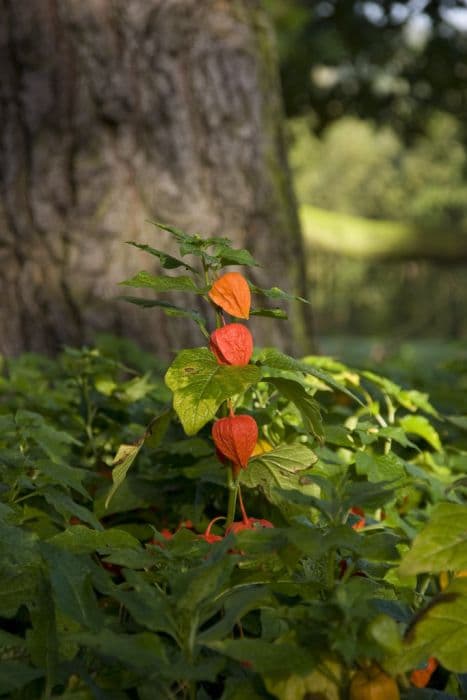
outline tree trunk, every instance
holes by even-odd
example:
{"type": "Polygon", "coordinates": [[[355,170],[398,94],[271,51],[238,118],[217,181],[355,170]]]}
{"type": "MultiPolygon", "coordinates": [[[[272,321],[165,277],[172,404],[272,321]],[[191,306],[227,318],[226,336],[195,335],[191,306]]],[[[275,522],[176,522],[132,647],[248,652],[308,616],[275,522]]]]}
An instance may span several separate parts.
{"type": "MultiPolygon", "coordinates": [[[[152,258],[123,244],[130,239],[168,249],[168,237],[144,222],[148,217],[207,235],[223,234],[249,249],[265,267],[250,276],[261,286],[277,285],[305,296],[306,288],[299,225],[288,175],[281,122],[282,112],[271,33],[256,0],[0,0],[0,122],[1,126],[0,177],[0,351],[12,355],[24,350],[54,352],[63,344],[89,342],[97,331],[108,331],[129,336],[167,357],[171,349],[200,342],[197,329],[175,319],[166,319],[161,312],[140,310],[114,299],[122,290],[115,285],[141,269],[154,270],[152,258]]],[[[272,342],[299,353],[312,332],[309,310],[292,308],[294,334],[279,321],[254,319],[251,328],[261,344],[272,342]]]]}

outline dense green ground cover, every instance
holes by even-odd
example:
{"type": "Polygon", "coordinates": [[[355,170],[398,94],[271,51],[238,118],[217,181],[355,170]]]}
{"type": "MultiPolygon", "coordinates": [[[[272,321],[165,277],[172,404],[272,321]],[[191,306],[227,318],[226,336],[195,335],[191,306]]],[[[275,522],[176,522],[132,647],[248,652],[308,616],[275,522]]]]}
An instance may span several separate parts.
{"type": "MultiPolygon", "coordinates": [[[[31,355],[4,362],[1,383],[1,488],[0,689],[4,697],[125,698],[299,698],[312,691],[334,699],[344,689],[354,668],[366,659],[376,660],[402,683],[404,698],[463,697],[461,672],[467,670],[466,616],[467,580],[453,576],[467,567],[465,354],[431,365],[406,362],[415,382],[434,393],[435,405],[412,388],[403,364],[393,368],[408,390],[368,371],[358,372],[326,357],[306,358],[299,371],[314,403],[285,399],[271,383],[262,382],[243,396],[242,406],[256,416],[263,438],[273,449],[253,458],[241,478],[248,514],[271,521],[276,527],[239,532],[210,543],[201,537],[210,519],[226,510],[225,469],[216,461],[208,429],[188,439],[168,409],[171,397],[152,358],[122,340],[104,338],[95,349],[67,350],[55,361],[31,355]],[[120,444],[137,442],[155,416],[160,416],[125,480],[106,508],[112,462],[120,444]],[[441,662],[431,682],[439,692],[409,688],[409,673],[432,655],[441,662]],[[325,370],[335,382],[353,392],[362,403],[306,371],[325,370]],[[323,422],[309,408],[319,401],[323,422]],[[446,571],[447,590],[441,591],[440,573],[446,571]],[[364,516],[350,512],[352,506],[364,510],[364,516]]],[[[276,378],[288,374],[276,369],[263,372],[276,378]]],[[[211,532],[224,536],[220,520],[211,532]]]]}

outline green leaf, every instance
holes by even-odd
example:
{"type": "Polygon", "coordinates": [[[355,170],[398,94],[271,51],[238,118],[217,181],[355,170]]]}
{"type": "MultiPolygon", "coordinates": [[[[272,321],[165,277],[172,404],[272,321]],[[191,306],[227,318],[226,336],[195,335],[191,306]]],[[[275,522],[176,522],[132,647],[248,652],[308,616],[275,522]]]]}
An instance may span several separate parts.
{"type": "Polygon", "coordinates": [[[231,633],[233,628],[241,619],[246,614],[253,609],[257,609],[273,602],[272,597],[262,587],[254,586],[250,586],[245,589],[229,591],[222,599],[223,607],[223,613],[222,618],[196,636],[198,641],[204,643],[221,639],[225,637],[231,633]]]}
{"type": "Polygon", "coordinates": [[[141,574],[131,571],[126,571],[125,576],[128,582],[131,586],[131,590],[127,591],[120,588],[115,592],[115,597],[126,607],[130,614],[137,623],[155,632],[164,632],[176,638],[177,630],[172,618],[169,601],[167,595],[154,586],[148,583],[141,574]]]}
{"type": "Polygon", "coordinates": [[[138,248],[158,258],[161,262],[161,266],[165,269],[174,269],[182,267],[195,273],[198,273],[195,269],[183,261],[165,253],[146,244],[141,244],[131,241],[127,241],[128,244],[138,248]]]}
{"type": "Polygon", "coordinates": [[[403,482],[407,480],[407,474],[403,460],[393,453],[385,455],[374,455],[367,452],[358,451],[355,455],[355,462],[357,474],[366,475],[370,482],[382,482],[380,481],[392,482],[391,486],[396,482],[403,482]]]}
{"type": "Polygon", "coordinates": [[[123,444],[119,446],[118,450],[113,462],[114,467],[112,471],[112,475],[113,485],[105,501],[106,510],[112,498],[125,479],[129,470],[145,441],[150,441],[152,447],[156,447],[163,438],[168,428],[173,411],[169,410],[153,419],[142,436],[132,444],[123,444]]]}
{"type": "Polygon", "coordinates": [[[49,542],[54,545],[70,551],[77,554],[99,552],[107,553],[113,548],[140,548],[140,542],[123,530],[115,528],[103,531],[96,531],[80,525],[76,525],[69,528],[63,532],[52,537],[49,542]]]}
{"type": "Polygon", "coordinates": [[[221,591],[228,580],[231,572],[235,565],[235,560],[231,557],[222,557],[216,560],[211,558],[200,566],[191,568],[186,573],[180,574],[173,583],[173,593],[176,600],[176,605],[179,610],[190,611],[199,613],[202,606],[206,603],[211,604],[215,598],[221,591]]]}
{"type": "Polygon", "coordinates": [[[214,237],[208,238],[204,238],[196,234],[194,235],[188,234],[180,229],[159,222],[149,221],[155,226],[170,233],[177,241],[179,245],[180,252],[182,256],[189,254],[195,255],[203,258],[212,264],[218,263],[217,259],[205,253],[205,249],[214,245],[230,246],[230,242],[228,238],[214,237]]]}
{"type": "Polygon", "coordinates": [[[187,435],[194,435],[208,422],[214,417],[220,405],[226,400],[238,394],[244,393],[249,387],[259,381],[261,374],[260,369],[252,364],[243,367],[220,365],[212,353],[206,347],[189,350],[184,350],[179,353],[165,375],[166,384],[173,391],[174,397],[173,405],[187,435]]]}
{"type": "Polygon", "coordinates": [[[293,380],[278,378],[265,378],[266,381],[276,387],[281,394],[288,400],[294,403],[302,415],[303,424],[305,430],[316,438],[320,443],[324,443],[324,432],[319,403],[306,390],[300,383],[293,380]]]}
{"type": "Polygon", "coordinates": [[[258,294],[272,299],[277,299],[287,301],[299,301],[304,303],[309,304],[310,302],[302,297],[297,296],[284,291],[278,287],[274,287],[267,289],[260,288],[256,286],[251,283],[249,283],[251,290],[254,294],[258,294]]]}
{"type": "Polygon", "coordinates": [[[289,490],[302,489],[309,490],[309,487],[300,487],[300,474],[311,467],[317,460],[315,453],[308,447],[300,443],[289,445],[283,445],[273,450],[250,458],[247,469],[241,471],[240,478],[241,483],[250,488],[260,487],[269,501],[274,502],[284,502],[283,496],[275,494],[276,487],[289,490]]]}
{"type": "Polygon", "coordinates": [[[147,631],[134,634],[117,634],[107,629],[103,629],[97,634],[80,633],[69,635],[69,639],[86,648],[90,648],[105,658],[114,658],[133,668],[153,670],[155,665],[166,662],[166,655],[164,646],[160,637],[147,631]]]}
{"type": "Polygon", "coordinates": [[[55,682],[59,657],[59,648],[55,616],[55,609],[50,582],[43,574],[39,580],[34,597],[28,604],[33,629],[28,630],[26,638],[32,661],[36,666],[44,668],[46,672],[47,683],[51,688],[55,682]]]}
{"type": "Polygon", "coordinates": [[[5,695],[21,688],[32,681],[42,677],[45,673],[41,670],[17,661],[2,660],[0,667],[0,694],[5,695]]]}
{"type": "Polygon", "coordinates": [[[309,363],[298,361],[274,348],[266,348],[262,350],[257,359],[257,364],[275,369],[287,371],[298,372],[304,374],[309,374],[322,381],[332,388],[344,393],[363,406],[362,401],[343,384],[334,379],[330,374],[321,370],[315,368],[309,363]]]}
{"type": "Polygon", "coordinates": [[[197,288],[193,281],[190,277],[184,276],[171,277],[167,276],[154,276],[145,271],[141,271],[131,278],[119,283],[121,285],[139,288],[150,288],[157,292],[186,291],[202,294],[203,290],[197,288]]]}
{"type": "Polygon", "coordinates": [[[258,639],[239,639],[211,642],[205,645],[211,649],[241,662],[248,661],[252,666],[253,671],[259,673],[275,673],[279,670],[284,668],[284,663],[287,663],[287,673],[303,673],[309,670],[312,664],[309,650],[300,647],[290,642],[271,643],[258,639]]]}
{"type": "Polygon", "coordinates": [[[152,308],[156,307],[161,308],[166,315],[170,317],[188,318],[196,322],[201,327],[205,328],[206,322],[204,318],[197,312],[193,310],[187,310],[167,302],[130,296],[121,296],[117,298],[144,308],[152,308]]]}
{"type": "Polygon", "coordinates": [[[437,573],[444,571],[458,571],[467,569],[467,505],[452,503],[441,503],[433,508],[429,522],[421,532],[416,536],[412,548],[405,556],[400,566],[400,572],[404,577],[424,572],[437,573]]]}
{"type": "Polygon", "coordinates": [[[29,439],[36,443],[54,463],[61,463],[68,454],[71,445],[80,445],[79,441],[64,431],[59,430],[47,423],[42,415],[31,411],[21,409],[17,411],[15,418],[16,423],[25,439],[29,439]]]}
{"type": "Polygon", "coordinates": [[[442,447],[440,438],[436,430],[430,423],[426,417],[419,415],[406,415],[401,418],[399,422],[406,433],[420,436],[437,451],[441,451],[442,447]]]}
{"type": "Polygon", "coordinates": [[[287,320],[288,316],[286,312],[279,308],[269,308],[271,309],[263,308],[258,309],[250,309],[250,316],[268,317],[280,320],[287,320]]]}
{"type": "Polygon", "coordinates": [[[136,444],[123,444],[119,446],[117,453],[113,461],[114,467],[112,471],[112,478],[113,484],[107,496],[105,503],[105,508],[107,508],[111,499],[117,490],[121,485],[125,479],[128,471],[136,458],[144,442],[144,437],[138,440],[136,444]]]}
{"type": "Polygon", "coordinates": [[[54,598],[59,609],[63,613],[83,626],[95,632],[103,625],[104,618],[102,610],[98,606],[91,582],[91,571],[88,557],[83,555],[75,555],[62,549],[58,549],[45,542],[41,544],[41,550],[48,564],[50,579],[54,594],[54,598]]]}
{"type": "Polygon", "coordinates": [[[428,400],[428,395],[414,390],[407,391],[403,389],[391,380],[370,371],[362,371],[362,376],[366,378],[381,389],[385,393],[390,397],[395,400],[406,409],[413,411],[420,409],[434,416],[439,417],[438,413],[428,400]]]}
{"type": "Polygon", "coordinates": [[[232,265],[255,266],[260,266],[257,262],[246,249],[235,249],[223,243],[221,244],[217,244],[214,250],[213,256],[218,258],[221,266],[232,265]]]}
{"type": "Polygon", "coordinates": [[[87,523],[93,528],[99,530],[103,529],[101,523],[89,509],[77,503],[65,493],[57,488],[49,488],[41,493],[48,504],[53,506],[57,511],[65,520],[69,520],[71,516],[79,518],[83,523],[87,523]]]}
{"type": "Polygon", "coordinates": [[[417,615],[406,633],[403,658],[404,662],[404,668],[411,668],[421,661],[430,656],[434,656],[446,669],[454,672],[467,673],[467,581],[462,579],[454,579],[450,586],[417,615]]]}

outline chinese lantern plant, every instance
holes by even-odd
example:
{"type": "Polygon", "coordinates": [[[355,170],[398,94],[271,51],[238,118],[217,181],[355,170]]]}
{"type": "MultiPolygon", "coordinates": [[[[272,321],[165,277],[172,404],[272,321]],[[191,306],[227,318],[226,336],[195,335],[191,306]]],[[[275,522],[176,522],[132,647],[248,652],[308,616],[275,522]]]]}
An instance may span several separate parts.
{"type": "MultiPolygon", "coordinates": [[[[256,315],[286,318],[284,311],[251,307],[256,295],[285,300],[295,299],[278,288],[260,289],[247,280],[249,274],[225,270],[229,265],[257,266],[247,251],[233,249],[227,239],[190,236],[175,228],[160,226],[174,237],[180,248],[180,259],[145,245],[133,244],[159,259],[162,268],[179,274],[155,276],[143,271],[121,284],[158,293],[183,292],[205,301],[204,313],[156,299],[124,297],[133,303],[197,323],[202,346],[179,351],[164,377],[173,397],[173,408],[187,436],[208,436],[218,461],[209,466],[217,488],[223,475],[228,496],[213,497],[210,511],[197,533],[184,534],[185,529],[159,543],[162,551],[187,537],[226,555],[238,586],[261,580],[275,591],[275,576],[281,576],[281,593],[295,601],[293,617],[283,605],[275,606],[270,628],[282,630],[272,645],[258,636],[258,621],[241,628],[248,638],[216,638],[202,631],[203,644],[212,652],[243,663],[247,653],[250,673],[258,673],[279,700],[287,700],[287,678],[307,678],[306,692],[320,692],[312,669],[326,653],[342,672],[339,691],[357,697],[398,697],[397,676],[402,686],[410,684],[410,673],[432,656],[457,673],[467,659],[443,649],[443,628],[433,636],[423,618],[436,617],[442,603],[461,613],[466,598],[436,601],[437,585],[428,578],[411,581],[413,600],[397,576],[397,562],[424,518],[421,492],[439,500],[444,485],[434,469],[425,476],[424,471],[441,449],[440,437],[430,421],[439,417],[425,395],[407,390],[372,372],[358,373],[329,358],[292,359],[273,347],[254,352],[254,338],[249,325],[256,315]],[[273,660],[274,654],[286,653],[288,665],[281,677],[273,660]],[[269,510],[248,516],[251,503],[269,510]],[[234,547],[227,542],[234,534],[240,542],[234,547]],[[241,489],[251,497],[246,509],[241,489]],[[324,424],[321,403],[328,409],[324,424]],[[236,565],[232,563],[235,556],[245,558],[236,565]],[[364,668],[358,668],[361,659],[367,659],[364,668]]],[[[409,574],[437,573],[454,568],[430,555],[431,565],[417,561],[417,547],[404,563],[409,574]]],[[[124,454],[114,473],[113,493],[122,482],[146,437],[124,454]]],[[[462,513],[455,520],[462,529],[462,513]]],[[[453,582],[460,592],[464,582],[453,582]]]]}
{"type": "MultiPolygon", "coordinates": [[[[255,387],[264,376],[263,368],[270,364],[287,362],[288,358],[279,353],[255,364],[251,362],[254,346],[253,336],[245,323],[252,316],[260,315],[286,318],[285,312],[278,308],[254,309],[251,305],[252,293],[275,299],[291,300],[296,298],[277,288],[263,290],[248,282],[244,275],[235,271],[222,271],[228,265],[256,266],[257,264],[247,251],[233,249],[228,239],[191,236],[173,227],[159,226],[171,233],[179,245],[181,258],[190,255],[199,259],[199,266],[190,264],[146,245],[132,244],[158,258],[162,267],[170,270],[182,268],[189,273],[176,276],[155,276],[143,271],[121,284],[133,287],[151,289],[157,292],[183,291],[200,296],[207,302],[206,310],[214,320],[214,328],[210,329],[207,318],[194,311],[176,307],[164,301],[125,297],[128,301],[146,307],[159,307],[165,314],[193,319],[208,342],[205,346],[180,351],[166,373],[166,383],[173,393],[173,407],[187,435],[192,437],[213,420],[212,436],[218,458],[227,467],[229,499],[226,527],[230,526],[235,515],[240,471],[246,468],[258,442],[259,434],[255,419],[251,415],[239,412],[237,405],[244,394],[255,387]]],[[[322,427],[319,406],[308,391],[298,382],[270,378],[276,388],[297,404],[308,419],[314,433],[321,438],[322,427]]],[[[311,452],[302,448],[300,454],[308,460],[301,466],[308,467],[312,460],[311,452]]],[[[115,488],[121,483],[123,470],[119,470],[115,488]]],[[[245,523],[247,518],[241,501],[245,523]]]]}

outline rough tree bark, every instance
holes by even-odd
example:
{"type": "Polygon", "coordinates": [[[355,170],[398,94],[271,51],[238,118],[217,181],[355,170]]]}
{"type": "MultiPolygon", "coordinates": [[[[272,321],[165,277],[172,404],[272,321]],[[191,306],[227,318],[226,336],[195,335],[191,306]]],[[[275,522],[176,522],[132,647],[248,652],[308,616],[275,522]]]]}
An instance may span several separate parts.
{"type": "MultiPolygon", "coordinates": [[[[254,274],[256,284],[277,285],[307,295],[299,226],[289,182],[281,123],[282,115],[271,32],[256,0],[0,0],[0,351],[11,355],[26,350],[54,352],[62,345],[89,341],[95,332],[103,330],[131,336],[166,356],[170,349],[200,341],[197,330],[153,311],[142,311],[114,299],[121,291],[115,283],[154,264],[143,254],[122,244],[128,239],[166,246],[169,240],[144,221],[152,218],[208,235],[224,234],[246,247],[266,265],[254,274]]],[[[273,342],[299,353],[312,328],[308,309],[293,308],[295,335],[277,322],[254,320],[254,333],[261,343],[273,342]],[[306,329],[299,340],[299,325],[306,329]]]]}

